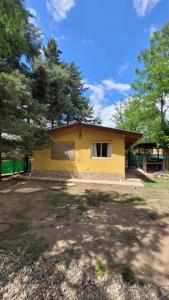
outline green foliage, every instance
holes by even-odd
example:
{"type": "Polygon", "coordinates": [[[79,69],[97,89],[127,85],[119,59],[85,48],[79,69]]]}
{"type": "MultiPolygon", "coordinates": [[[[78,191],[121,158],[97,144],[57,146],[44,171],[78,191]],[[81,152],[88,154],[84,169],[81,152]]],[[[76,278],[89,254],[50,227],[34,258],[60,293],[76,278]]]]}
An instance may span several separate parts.
{"type": "Polygon", "coordinates": [[[27,232],[27,223],[23,222],[18,223],[14,224],[13,223],[12,229],[16,234],[20,234],[25,232],[26,230],[27,232]]]}
{"type": "Polygon", "coordinates": [[[44,249],[43,248],[42,244],[41,246],[41,241],[35,240],[37,241],[30,242],[30,244],[29,244],[22,249],[22,254],[21,252],[22,258],[25,262],[35,262],[39,260],[40,259],[44,249]]]}
{"type": "Polygon", "coordinates": [[[147,278],[141,277],[142,278],[138,278],[138,283],[143,287],[147,285],[148,283],[148,282],[147,278]]]}
{"type": "Polygon", "coordinates": [[[58,207],[58,213],[57,211],[56,218],[59,219],[64,219],[69,217],[70,213],[69,206],[64,206],[64,207],[60,209],[58,207]]]}
{"type": "Polygon", "coordinates": [[[28,157],[34,150],[43,148],[49,146],[51,141],[48,134],[48,128],[64,124],[68,124],[75,121],[83,121],[88,122],[93,120],[92,109],[89,105],[89,100],[84,97],[85,90],[83,84],[83,79],[80,71],[74,63],[67,64],[60,59],[61,52],[55,39],[50,39],[45,47],[43,47],[43,56],[39,55],[42,51],[41,36],[39,29],[30,22],[31,13],[25,9],[23,0],[0,0],[0,26],[1,30],[0,41],[0,163],[1,161],[1,153],[16,150],[21,152],[25,157],[28,162],[28,157]]]}
{"type": "Polygon", "coordinates": [[[122,274],[123,280],[131,284],[133,284],[136,280],[134,272],[132,270],[129,266],[125,266],[122,271],[122,274]]]}
{"type": "Polygon", "coordinates": [[[103,278],[105,275],[106,271],[104,266],[100,260],[97,260],[95,269],[96,271],[97,276],[101,278],[103,278]]]}
{"type": "Polygon", "coordinates": [[[150,41],[150,47],[142,51],[138,57],[138,60],[142,66],[140,69],[136,69],[136,78],[132,85],[133,90],[135,91],[135,95],[128,101],[121,105],[121,106],[115,115],[115,120],[118,127],[130,130],[138,130],[144,133],[145,140],[155,141],[157,145],[166,148],[169,146],[169,126],[166,118],[167,106],[167,98],[169,94],[169,57],[168,53],[169,45],[169,23],[166,23],[161,30],[156,31],[150,41]]]}
{"type": "Polygon", "coordinates": [[[46,129],[43,130],[43,115],[45,111],[45,106],[37,100],[39,99],[33,98],[32,87],[32,65],[35,56],[39,55],[40,44],[41,44],[39,31],[34,25],[29,22],[30,13],[25,8],[22,0],[2,0],[0,3],[0,26],[1,30],[0,41],[0,105],[0,161],[1,159],[1,152],[7,152],[13,149],[19,151],[26,155],[31,154],[33,150],[40,147],[40,140],[45,144],[50,140],[46,133],[46,129]],[[40,134],[43,131],[42,137],[40,138],[40,134]]]}
{"type": "MultiPolygon", "coordinates": [[[[33,239],[35,238],[31,235],[27,235],[25,239],[23,243],[22,243],[16,248],[11,248],[11,253],[20,257],[20,266],[18,265],[19,268],[24,263],[31,263],[42,260],[43,258],[43,252],[46,245],[43,238],[37,239],[33,239]]],[[[7,250],[9,251],[9,246],[7,250]]]]}
{"type": "Polygon", "coordinates": [[[55,64],[59,64],[60,62],[60,55],[62,52],[59,48],[55,39],[54,40],[53,38],[49,40],[46,47],[43,47],[43,51],[45,56],[47,60],[50,65],[55,64]]]}
{"type": "Polygon", "coordinates": [[[0,0],[0,26],[1,30],[0,39],[0,65],[1,63],[3,68],[12,68],[16,67],[20,68],[20,59],[23,54],[30,62],[34,56],[36,56],[39,52],[39,48],[41,43],[40,36],[40,32],[34,25],[30,24],[29,19],[30,13],[25,9],[23,0],[0,0]]]}
{"type": "Polygon", "coordinates": [[[46,104],[47,108],[47,112],[45,116],[47,125],[49,123],[51,128],[55,127],[59,125],[68,124],[75,121],[84,122],[93,121],[93,113],[92,109],[89,105],[89,100],[84,97],[85,90],[81,73],[77,67],[74,62],[67,64],[61,61],[60,56],[61,52],[55,40],[51,38],[48,43],[44,50],[45,59],[39,58],[36,62],[34,68],[34,76],[33,93],[41,102],[46,104]]]}

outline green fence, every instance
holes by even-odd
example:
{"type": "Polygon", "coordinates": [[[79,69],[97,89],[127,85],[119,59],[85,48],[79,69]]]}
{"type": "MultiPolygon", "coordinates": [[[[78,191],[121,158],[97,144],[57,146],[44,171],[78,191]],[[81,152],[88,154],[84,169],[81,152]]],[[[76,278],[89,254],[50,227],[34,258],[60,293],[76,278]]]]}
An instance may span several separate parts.
{"type": "MultiPolygon", "coordinates": [[[[20,173],[24,172],[25,168],[25,161],[23,160],[2,160],[1,165],[1,174],[4,175],[8,175],[13,174],[20,173]]],[[[29,160],[28,165],[28,171],[31,171],[31,160],[29,160]]]]}
{"type": "MultiPolygon", "coordinates": [[[[153,160],[154,160],[158,159],[158,155],[153,154],[149,155],[147,154],[141,155],[135,154],[131,154],[130,162],[130,166],[141,167],[142,169],[143,165],[143,161],[145,157],[150,159],[153,160]]],[[[159,159],[162,160],[163,160],[163,155],[159,155],[159,159]]]]}

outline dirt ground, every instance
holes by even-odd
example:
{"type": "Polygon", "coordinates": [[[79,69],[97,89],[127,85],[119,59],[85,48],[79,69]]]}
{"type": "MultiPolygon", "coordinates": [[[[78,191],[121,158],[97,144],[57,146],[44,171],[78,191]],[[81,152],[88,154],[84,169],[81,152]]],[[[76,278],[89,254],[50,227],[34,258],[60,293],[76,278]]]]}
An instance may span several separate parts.
{"type": "Polygon", "coordinates": [[[107,272],[120,272],[124,266],[130,266],[136,275],[165,286],[169,286],[169,180],[154,179],[156,180],[146,180],[144,188],[136,188],[121,186],[100,185],[88,184],[77,184],[71,187],[67,187],[58,183],[16,180],[5,180],[0,185],[0,250],[5,249],[23,257],[27,261],[40,259],[41,256],[57,256],[59,260],[70,259],[76,259],[80,261],[84,264],[88,263],[94,266],[99,259],[105,266],[107,272]],[[61,186],[61,190],[52,190],[50,186],[61,186]]]}

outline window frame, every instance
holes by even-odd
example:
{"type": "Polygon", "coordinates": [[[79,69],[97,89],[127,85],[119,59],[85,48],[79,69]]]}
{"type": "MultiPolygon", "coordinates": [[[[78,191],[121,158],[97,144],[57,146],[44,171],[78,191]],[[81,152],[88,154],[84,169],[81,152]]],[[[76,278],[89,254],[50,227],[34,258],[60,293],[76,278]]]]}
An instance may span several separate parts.
{"type": "Polygon", "coordinates": [[[93,141],[95,142],[91,142],[91,159],[111,159],[112,157],[112,142],[110,141],[93,141]],[[101,144],[101,154],[102,152],[102,144],[105,144],[110,145],[111,149],[111,155],[106,157],[104,156],[105,157],[101,156],[93,156],[93,145],[96,144],[101,144]]]}

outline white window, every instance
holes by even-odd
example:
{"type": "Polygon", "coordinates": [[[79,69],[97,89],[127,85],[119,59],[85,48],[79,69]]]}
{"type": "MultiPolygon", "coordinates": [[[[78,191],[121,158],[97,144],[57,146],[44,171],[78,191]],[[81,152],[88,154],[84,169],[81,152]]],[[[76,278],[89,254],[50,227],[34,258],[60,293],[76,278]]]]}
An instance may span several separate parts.
{"type": "Polygon", "coordinates": [[[110,143],[92,143],[91,152],[92,157],[101,157],[105,158],[107,157],[111,157],[112,153],[112,144],[110,143]]]}

